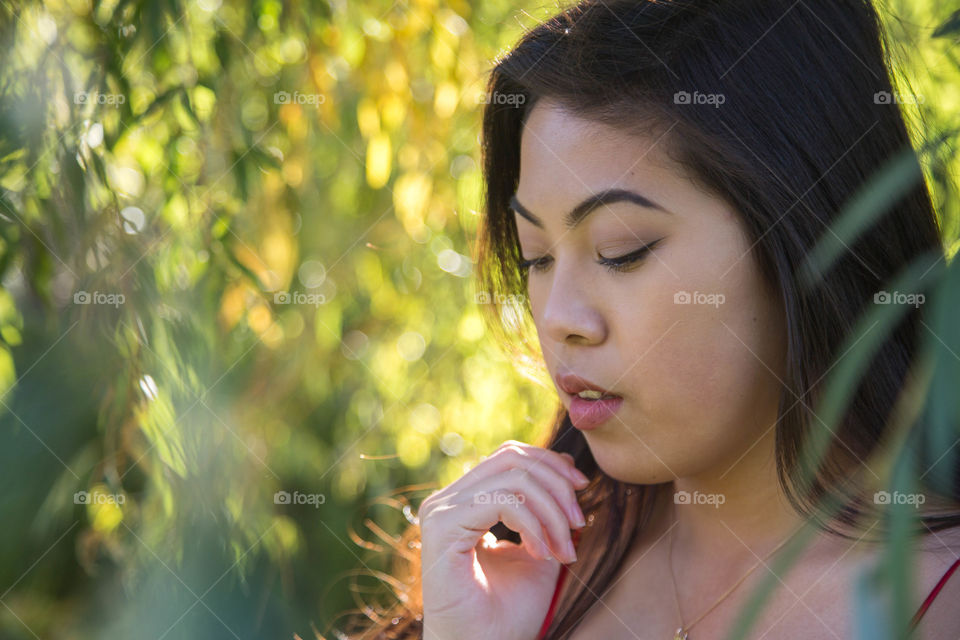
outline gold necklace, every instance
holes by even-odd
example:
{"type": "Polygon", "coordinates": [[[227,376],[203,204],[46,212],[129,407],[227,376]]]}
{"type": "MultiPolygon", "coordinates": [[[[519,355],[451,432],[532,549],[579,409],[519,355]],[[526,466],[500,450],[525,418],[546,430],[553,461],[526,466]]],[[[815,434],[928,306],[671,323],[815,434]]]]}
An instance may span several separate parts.
{"type": "Polygon", "coordinates": [[[676,587],[676,581],[672,566],[673,528],[671,528],[670,537],[670,542],[668,554],[668,563],[670,570],[673,583],[673,591],[679,619],[681,624],[675,632],[673,640],[689,640],[688,633],[691,628],[718,605],[738,586],[761,564],[780,548],[794,535],[795,531],[782,541],[762,559],[756,563],[712,605],[692,622],[686,626],[683,625],[683,618],[680,608],[676,587]]]}

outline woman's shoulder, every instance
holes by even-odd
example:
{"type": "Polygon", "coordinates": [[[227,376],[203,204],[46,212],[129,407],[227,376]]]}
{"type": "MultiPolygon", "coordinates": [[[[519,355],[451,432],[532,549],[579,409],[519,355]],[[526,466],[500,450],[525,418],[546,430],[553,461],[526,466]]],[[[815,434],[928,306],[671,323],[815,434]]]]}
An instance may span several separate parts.
{"type": "Polygon", "coordinates": [[[930,531],[923,536],[918,547],[916,570],[914,581],[918,598],[918,613],[923,614],[918,624],[916,637],[925,640],[957,640],[960,636],[960,608],[956,607],[960,599],[960,566],[956,566],[960,556],[960,525],[939,531],[930,531]],[[931,599],[924,611],[924,604],[930,597],[931,599]]]}
{"type": "Polygon", "coordinates": [[[921,603],[936,590],[942,579],[946,577],[918,624],[918,637],[927,640],[956,640],[960,635],[960,608],[956,607],[960,600],[960,566],[953,568],[960,558],[960,525],[946,530],[929,532],[925,536],[918,559],[917,575],[915,580],[919,587],[921,603]],[[947,576],[952,567],[954,571],[947,576]]]}

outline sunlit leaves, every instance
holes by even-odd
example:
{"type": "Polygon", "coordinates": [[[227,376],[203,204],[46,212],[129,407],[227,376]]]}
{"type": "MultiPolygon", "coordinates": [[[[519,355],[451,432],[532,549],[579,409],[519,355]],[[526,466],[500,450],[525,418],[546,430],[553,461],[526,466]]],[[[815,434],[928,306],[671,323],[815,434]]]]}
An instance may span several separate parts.
{"type": "Polygon", "coordinates": [[[138,423],[150,446],[156,453],[162,463],[182,477],[187,475],[187,463],[182,438],[177,419],[169,393],[165,390],[157,390],[154,397],[146,403],[135,409],[138,423]]]}
{"type": "Polygon", "coordinates": [[[956,37],[956,35],[960,30],[960,10],[953,13],[946,21],[937,27],[933,34],[934,37],[956,37]]]}
{"type": "Polygon", "coordinates": [[[366,157],[366,179],[369,186],[374,189],[382,188],[390,177],[392,162],[392,147],[389,134],[378,132],[371,137],[368,143],[366,157]]]}
{"type": "MultiPolygon", "coordinates": [[[[30,3],[19,14],[0,74],[0,186],[0,271],[12,294],[0,289],[0,392],[47,350],[68,371],[83,366],[84,392],[97,411],[73,411],[60,431],[85,437],[75,478],[50,454],[46,476],[68,478],[72,489],[125,495],[125,504],[72,507],[89,550],[108,547],[125,579],[168,574],[205,541],[229,558],[197,592],[223,576],[256,570],[263,550],[270,576],[291,574],[308,602],[296,620],[315,619],[317,596],[339,570],[355,566],[355,557],[344,551],[319,568],[292,561],[318,549],[343,549],[344,521],[366,495],[409,482],[444,480],[509,437],[530,438],[556,399],[521,384],[507,362],[488,346],[469,284],[471,234],[480,202],[477,87],[481,86],[488,55],[513,37],[499,28],[517,8],[505,1],[483,4],[496,29],[477,23],[473,5],[463,2],[338,3],[303,6],[272,0],[252,3],[202,0],[195,2],[30,3]],[[322,510],[282,509],[270,497],[281,486],[331,494],[322,510]],[[117,306],[74,304],[79,288],[127,297],[117,306]]],[[[289,612],[271,592],[269,604],[249,609],[289,612]]],[[[186,619],[176,631],[207,638],[186,619]]],[[[162,627],[140,620],[160,637],[180,612],[162,627]]]]}
{"type": "Polygon", "coordinates": [[[424,218],[432,191],[432,181],[429,176],[419,172],[410,172],[401,176],[396,180],[393,193],[396,212],[408,234],[412,237],[422,236],[421,229],[424,224],[424,218]]]}

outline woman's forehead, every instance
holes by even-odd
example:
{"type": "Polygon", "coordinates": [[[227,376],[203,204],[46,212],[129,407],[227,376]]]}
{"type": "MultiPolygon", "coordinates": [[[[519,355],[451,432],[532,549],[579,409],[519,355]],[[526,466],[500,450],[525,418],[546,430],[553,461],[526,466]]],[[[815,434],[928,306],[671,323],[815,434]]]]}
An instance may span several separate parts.
{"type": "Polygon", "coordinates": [[[537,169],[554,174],[556,178],[574,180],[597,173],[619,177],[637,173],[641,170],[655,172],[684,173],[669,155],[670,130],[644,132],[615,127],[577,115],[555,103],[538,101],[526,121],[521,134],[521,173],[537,169]]]}
{"type": "Polygon", "coordinates": [[[667,156],[665,138],[626,133],[603,124],[583,119],[552,105],[541,109],[538,102],[524,128],[521,146],[520,179],[515,196],[528,210],[554,210],[562,204],[565,211],[589,196],[615,189],[623,189],[638,193],[666,208],[675,195],[695,188],[686,177],[686,173],[667,156]]]}

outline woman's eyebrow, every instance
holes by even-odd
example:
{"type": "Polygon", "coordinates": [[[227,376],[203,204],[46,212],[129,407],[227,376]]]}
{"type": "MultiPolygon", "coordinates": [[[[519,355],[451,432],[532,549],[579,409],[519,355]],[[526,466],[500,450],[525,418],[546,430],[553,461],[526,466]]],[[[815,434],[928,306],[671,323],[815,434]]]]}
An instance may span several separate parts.
{"type": "MultiPolygon", "coordinates": [[[[671,215],[671,212],[641,194],[628,190],[613,188],[604,190],[588,197],[566,214],[564,218],[564,224],[568,230],[572,230],[582,222],[592,211],[601,206],[623,201],[631,202],[643,207],[660,211],[671,215]]],[[[510,199],[509,204],[510,208],[539,228],[544,228],[542,221],[522,205],[514,194],[510,199]]]]}

